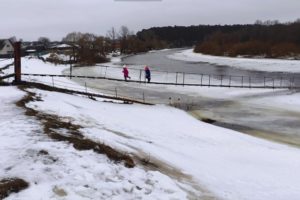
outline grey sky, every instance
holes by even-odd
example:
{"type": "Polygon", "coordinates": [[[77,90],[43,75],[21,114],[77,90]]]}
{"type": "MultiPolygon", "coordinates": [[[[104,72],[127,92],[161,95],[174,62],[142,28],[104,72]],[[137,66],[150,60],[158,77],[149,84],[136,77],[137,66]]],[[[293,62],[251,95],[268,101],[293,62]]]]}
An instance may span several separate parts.
{"type": "Polygon", "coordinates": [[[181,25],[216,24],[221,24],[252,23],[259,19],[263,20],[276,19],[283,22],[288,21],[293,21],[300,17],[300,0],[197,0],[175,0],[149,1],[144,0],[126,1],[104,0],[0,0],[1,9],[0,12],[0,38],[5,38],[13,36],[27,40],[32,40],[36,39],[40,36],[44,36],[48,37],[52,40],[59,40],[68,33],[74,31],[89,32],[101,35],[105,35],[108,29],[113,26],[118,28],[122,25],[128,26],[130,30],[136,31],[154,26],[181,25]]]}

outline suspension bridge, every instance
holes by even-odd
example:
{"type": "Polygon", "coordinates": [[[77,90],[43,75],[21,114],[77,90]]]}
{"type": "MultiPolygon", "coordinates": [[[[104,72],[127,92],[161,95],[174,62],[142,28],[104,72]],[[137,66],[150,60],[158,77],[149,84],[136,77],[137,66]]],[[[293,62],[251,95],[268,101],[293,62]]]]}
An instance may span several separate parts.
{"type": "MultiPolygon", "coordinates": [[[[15,59],[14,63],[4,67],[7,68],[14,64],[14,73],[0,76],[0,81],[3,81],[13,79],[13,82],[17,84],[22,84],[26,79],[26,84],[39,82],[52,88],[69,90],[69,92],[76,93],[76,91],[81,90],[79,94],[84,94],[88,96],[109,97],[102,94],[100,96],[95,93],[89,92],[88,89],[93,87],[87,85],[88,80],[104,80],[117,82],[128,85],[131,84],[156,85],[177,86],[188,87],[192,86],[197,87],[205,87],[212,88],[216,87],[223,88],[234,88],[257,89],[300,89],[300,77],[294,76],[290,74],[285,74],[267,77],[268,76],[241,76],[224,74],[202,74],[178,72],[170,72],[155,70],[151,70],[152,78],[151,83],[147,83],[145,79],[144,69],[130,68],[130,80],[125,81],[122,76],[122,67],[113,66],[97,65],[93,74],[79,73],[73,70],[71,65],[69,74],[55,74],[21,73],[21,61],[20,53],[16,45],[15,59]],[[68,79],[80,79],[85,85],[79,89],[75,87],[75,82],[72,87],[67,88],[66,84],[58,81],[57,78],[68,79]],[[48,80],[43,82],[36,77],[42,77],[48,80]]],[[[144,92],[142,100],[137,101],[129,97],[125,97],[118,96],[117,88],[115,88],[113,99],[122,100],[127,100],[131,102],[138,102],[145,103],[144,92]]],[[[101,91],[101,88],[93,88],[98,89],[101,91]]]]}

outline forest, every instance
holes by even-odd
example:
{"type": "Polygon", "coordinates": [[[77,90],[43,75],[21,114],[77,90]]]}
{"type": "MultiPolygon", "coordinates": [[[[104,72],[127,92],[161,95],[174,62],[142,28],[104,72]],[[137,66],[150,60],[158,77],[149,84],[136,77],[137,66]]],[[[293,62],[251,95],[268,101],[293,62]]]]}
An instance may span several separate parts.
{"type": "MultiPolygon", "coordinates": [[[[112,52],[119,52],[122,54],[133,54],[167,48],[171,48],[194,47],[194,52],[212,55],[236,57],[238,56],[247,57],[254,57],[277,58],[300,59],[300,19],[295,21],[286,23],[281,23],[277,21],[257,21],[253,24],[227,25],[203,25],[186,27],[182,26],[155,27],[137,32],[136,34],[127,27],[123,26],[118,30],[113,27],[107,31],[106,36],[100,36],[90,33],[73,32],[66,35],[62,40],[63,43],[67,43],[75,46],[77,51],[75,60],[79,63],[84,64],[90,64],[108,61],[107,55],[112,52]]],[[[42,43],[50,43],[49,39],[42,37],[38,40],[42,43]]]]}
{"type": "Polygon", "coordinates": [[[261,21],[257,20],[254,24],[238,25],[203,25],[186,27],[182,26],[156,27],[148,29],[145,29],[137,33],[137,37],[143,42],[152,38],[152,41],[159,41],[169,48],[172,48],[194,46],[194,52],[222,56],[247,56],[251,57],[256,56],[275,58],[288,57],[299,58],[300,52],[300,21],[299,19],[293,22],[281,23],[276,20],[261,21]]]}

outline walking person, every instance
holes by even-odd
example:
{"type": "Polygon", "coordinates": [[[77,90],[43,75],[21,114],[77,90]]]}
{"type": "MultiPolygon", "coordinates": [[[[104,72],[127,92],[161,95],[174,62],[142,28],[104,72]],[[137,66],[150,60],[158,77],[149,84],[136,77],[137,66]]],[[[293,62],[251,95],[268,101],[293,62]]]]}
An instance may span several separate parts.
{"type": "Polygon", "coordinates": [[[128,69],[126,65],[123,66],[123,72],[122,70],[124,77],[125,81],[127,81],[128,77],[130,79],[129,73],[128,69]]]}
{"type": "Polygon", "coordinates": [[[150,70],[148,66],[146,66],[145,69],[145,78],[146,78],[148,83],[150,83],[151,79],[151,74],[150,70]]]}

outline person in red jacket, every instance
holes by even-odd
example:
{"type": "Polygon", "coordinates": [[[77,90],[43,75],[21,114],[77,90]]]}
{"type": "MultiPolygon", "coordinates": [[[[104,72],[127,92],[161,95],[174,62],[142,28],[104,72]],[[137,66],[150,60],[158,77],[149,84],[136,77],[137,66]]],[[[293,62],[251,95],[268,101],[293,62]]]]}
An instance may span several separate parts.
{"type": "Polygon", "coordinates": [[[127,81],[128,77],[130,79],[129,73],[128,69],[126,65],[123,66],[123,72],[122,70],[124,77],[125,81],[127,81]]]}

